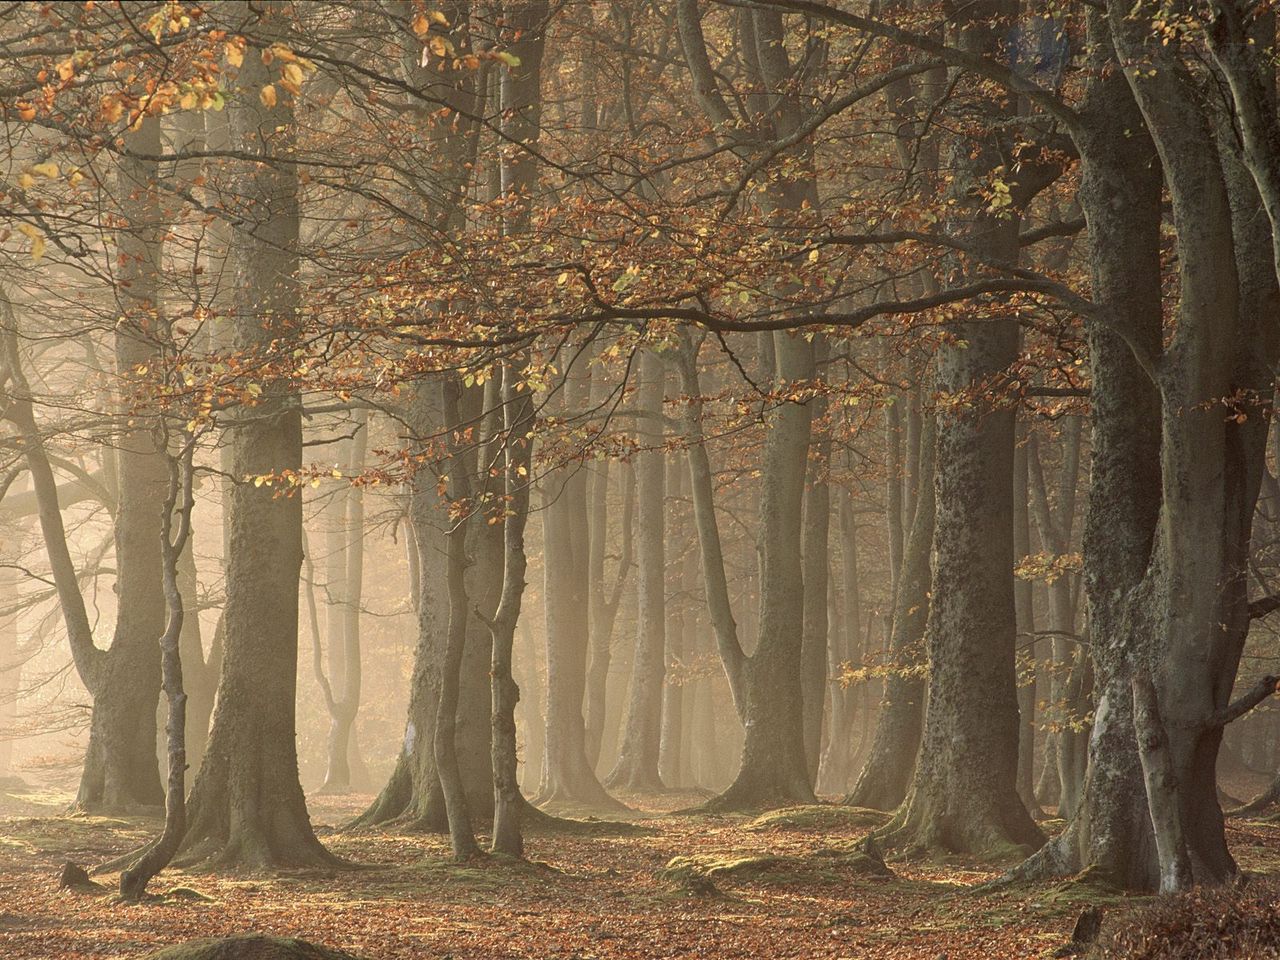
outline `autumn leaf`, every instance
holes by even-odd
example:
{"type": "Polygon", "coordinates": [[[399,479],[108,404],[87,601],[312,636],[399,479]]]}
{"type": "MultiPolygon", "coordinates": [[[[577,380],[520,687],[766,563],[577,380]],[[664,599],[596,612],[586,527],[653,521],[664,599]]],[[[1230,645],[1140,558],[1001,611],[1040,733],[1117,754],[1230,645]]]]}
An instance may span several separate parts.
{"type": "Polygon", "coordinates": [[[39,229],[30,224],[23,223],[17,227],[18,231],[29,238],[31,242],[30,254],[33,262],[38,262],[44,255],[46,246],[44,237],[39,229]]]}
{"type": "Polygon", "coordinates": [[[225,52],[227,60],[233,67],[240,67],[243,63],[243,44],[229,41],[225,47],[225,52]]]}
{"type": "Polygon", "coordinates": [[[263,105],[270,109],[277,105],[277,93],[273,84],[268,84],[261,89],[259,96],[263,105]]]}

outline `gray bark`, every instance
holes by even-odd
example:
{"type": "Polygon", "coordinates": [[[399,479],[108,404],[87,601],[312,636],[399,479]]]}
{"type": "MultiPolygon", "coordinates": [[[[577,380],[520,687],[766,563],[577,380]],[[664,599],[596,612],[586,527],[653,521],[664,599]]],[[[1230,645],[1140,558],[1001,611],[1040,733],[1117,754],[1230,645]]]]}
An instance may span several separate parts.
{"type": "MultiPolygon", "coordinates": [[[[257,868],[332,865],[335,861],[314,836],[298,777],[295,718],[299,582],[302,559],[302,499],[300,490],[280,490],[281,481],[257,486],[245,479],[302,469],[301,403],[288,382],[267,381],[255,407],[232,410],[229,417],[233,485],[228,506],[229,544],[224,658],[206,758],[192,789],[182,857],[257,868]]],[[[293,99],[283,92],[274,108],[265,107],[256,92],[271,79],[260,58],[249,56],[241,72],[242,93],[231,106],[233,139],[238,149],[261,158],[242,178],[243,220],[232,242],[231,262],[234,272],[234,349],[260,361],[290,343],[298,327],[298,204],[296,167],[270,162],[293,151],[293,99]]],[[[269,42],[286,37],[288,4],[270,3],[259,6],[258,35],[269,42]]]]}

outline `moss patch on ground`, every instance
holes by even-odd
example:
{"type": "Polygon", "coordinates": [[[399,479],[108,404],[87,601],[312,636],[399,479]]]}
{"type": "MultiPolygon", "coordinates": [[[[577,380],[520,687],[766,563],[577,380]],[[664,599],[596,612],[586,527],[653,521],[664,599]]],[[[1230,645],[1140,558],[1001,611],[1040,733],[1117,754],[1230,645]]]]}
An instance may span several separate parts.
{"type": "Polygon", "coordinates": [[[852,875],[878,879],[888,879],[895,876],[882,860],[854,844],[843,844],[821,848],[804,854],[759,854],[737,855],[698,854],[674,857],[658,873],[659,879],[678,889],[708,890],[707,881],[740,880],[772,884],[808,883],[844,879],[852,875]]]}
{"type": "Polygon", "coordinates": [[[780,808],[764,813],[748,823],[745,828],[754,831],[760,831],[777,829],[830,832],[836,830],[865,830],[881,826],[890,819],[891,813],[861,807],[825,804],[813,804],[780,808]]]}
{"type": "Polygon", "coordinates": [[[148,960],[360,960],[354,954],[292,938],[277,938],[258,935],[249,935],[215,940],[204,940],[168,947],[148,955],[148,960]]]}

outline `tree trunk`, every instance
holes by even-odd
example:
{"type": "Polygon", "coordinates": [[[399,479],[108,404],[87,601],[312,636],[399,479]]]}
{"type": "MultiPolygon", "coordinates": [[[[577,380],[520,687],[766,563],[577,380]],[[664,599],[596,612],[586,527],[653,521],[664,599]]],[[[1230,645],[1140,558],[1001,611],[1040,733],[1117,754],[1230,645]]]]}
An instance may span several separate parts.
{"type": "MultiPolygon", "coordinates": [[[[1043,816],[1035,795],[1035,734],[1036,676],[1034,655],[1036,631],[1033,584],[1028,580],[1017,578],[1014,585],[1017,632],[1018,670],[1019,745],[1017,783],[1019,795],[1032,817],[1043,816]],[[1024,673],[1023,660],[1030,660],[1031,668],[1024,673]]],[[[1014,542],[1013,562],[1016,566],[1030,553],[1030,546],[1027,490],[1027,453],[1025,432],[1021,427],[1015,451],[1013,504],[1014,542]]]]}
{"type": "MultiPolygon", "coordinates": [[[[423,470],[411,481],[409,514],[418,556],[418,632],[403,745],[391,777],[371,806],[354,821],[351,826],[370,826],[396,822],[410,829],[443,832],[448,826],[434,752],[440,666],[448,620],[446,531],[450,521],[436,488],[435,478],[423,470]]],[[[463,698],[473,698],[458,721],[457,749],[469,810],[478,821],[491,817],[493,794],[489,721],[476,722],[474,697],[480,696],[479,708],[487,719],[489,711],[489,645],[467,644],[462,670],[463,698]]],[[[442,430],[444,414],[440,381],[419,382],[404,409],[407,432],[413,438],[431,438],[442,430]]],[[[483,611],[490,616],[492,606],[483,611]]]]}
{"type": "Polygon", "coordinates": [[[662,425],[665,370],[662,360],[649,349],[641,354],[637,407],[642,423],[640,440],[644,450],[636,456],[637,492],[637,579],[638,597],[637,632],[627,707],[617,763],[605,782],[608,787],[636,792],[665,790],[659,770],[661,741],[663,692],[666,669],[666,594],[664,438],[662,425]]]}
{"type": "MultiPolygon", "coordinates": [[[[803,639],[804,588],[800,536],[810,435],[811,401],[783,401],[768,417],[763,459],[760,516],[760,636],[754,653],[742,665],[740,710],[746,733],[739,772],[731,785],[711,803],[718,809],[740,809],[787,802],[814,802],[813,786],[805,758],[800,664],[803,639]]],[[[814,371],[812,346],[801,338],[780,332],[775,338],[780,390],[795,389],[812,378],[814,371]]]]}
{"type": "MultiPolygon", "coordinates": [[[[827,689],[827,667],[830,626],[827,613],[830,570],[830,507],[829,464],[831,453],[830,427],[827,422],[828,404],[824,395],[812,400],[812,415],[818,435],[810,446],[803,526],[803,601],[802,688],[805,760],[811,783],[816,783],[821,756],[823,724],[827,689]]],[[[815,337],[813,344],[815,365],[824,361],[828,352],[825,338],[815,337]]],[[[848,736],[849,731],[840,731],[840,736],[848,736]]]]}
{"type": "MultiPolygon", "coordinates": [[[[298,776],[295,717],[299,581],[302,559],[302,495],[283,478],[302,467],[301,404],[288,381],[267,381],[255,406],[234,410],[229,418],[233,485],[230,493],[225,655],[205,761],[192,789],[183,857],[189,861],[208,857],[222,864],[255,868],[330,865],[336,862],[313,834],[298,776]],[[260,486],[245,478],[274,477],[260,486]]],[[[235,349],[257,364],[295,336],[298,312],[298,207],[296,167],[269,162],[292,151],[292,97],[282,93],[275,107],[267,107],[256,94],[271,78],[259,57],[246,57],[240,76],[244,92],[231,109],[235,148],[268,161],[253,165],[241,181],[245,204],[231,257],[235,278],[235,349]]],[[[289,9],[286,3],[261,5],[260,35],[269,41],[284,38],[289,9]]]]}
{"type": "MultiPolygon", "coordinates": [[[[367,788],[368,774],[357,749],[356,720],[359,711],[362,679],[360,616],[363,592],[364,538],[364,488],[357,483],[336,494],[330,522],[336,535],[329,537],[328,617],[331,685],[337,687],[337,695],[327,697],[330,725],[327,740],[327,767],[321,792],[340,793],[367,788]]],[[[363,471],[368,439],[368,409],[359,409],[354,414],[354,435],[348,445],[346,474],[356,477],[363,471]]]]}
{"type": "MultiPolygon", "coordinates": [[[[542,479],[543,499],[544,606],[547,680],[545,762],[537,803],[569,803],[611,809],[620,807],[600,782],[586,754],[586,734],[583,714],[588,650],[586,504],[585,473],[574,464],[553,470],[542,479]]],[[[571,378],[565,389],[570,406],[583,395],[579,376],[571,378]]]]}
{"type": "Polygon", "coordinates": [[[858,756],[867,741],[869,717],[865,708],[866,681],[859,681],[856,687],[843,681],[841,675],[846,663],[856,667],[864,660],[861,591],[857,552],[857,530],[852,508],[852,497],[848,490],[840,490],[839,509],[841,591],[839,611],[839,629],[833,634],[840,641],[829,644],[827,668],[831,707],[830,729],[818,779],[823,792],[844,795],[850,787],[858,756]]]}
{"type": "MultiPolygon", "coordinates": [[[[157,505],[163,502],[167,478],[162,455],[156,450],[150,419],[134,416],[136,370],[154,359],[165,322],[161,312],[161,260],[164,230],[156,187],[160,176],[157,161],[129,159],[120,166],[119,185],[127,226],[119,232],[122,310],[127,320],[116,331],[116,353],[121,431],[116,447],[119,493],[116,513],[117,619],[114,638],[89,686],[94,702],[89,744],[76,803],[78,807],[95,810],[121,810],[137,804],[154,805],[164,801],[155,755],[156,717],[160,684],[160,652],[156,640],[164,630],[165,614],[160,565],[159,532],[161,519],[157,505]]],[[[131,150],[154,155],[160,151],[160,118],[150,118],[129,136],[131,150]]]]}
{"type": "Polygon", "coordinates": [[[181,634],[185,611],[179,584],[179,559],[190,538],[192,510],[194,506],[192,458],[194,454],[194,439],[187,436],[185,449],[169,461],[169,491],[163,505],[161,531],[164,588],[168,607],[168,622],[160,641],[162,664],[162,684],[168,707],[166,737],[167,777],[165,825],[161,837],[147,849],[137,863],[122,872],[120,879],[120,896],[127,901],[141,900],[152,877],[169,864],[182,841],[186,827],[186,694],[184,690],[181,656],[181,634]],[[178,518],[177,530],[172,529],[175,512],[178,518]]]}
{"type": "Polygon", "coordinates": [[[685,596],[689,586],[686,561],[693,552],[686,506],[683,502],[683,479],[685,475],[678,460],[673,458],[663,463],[666,475],[665,486],[664,516],[668,515],[665,543],[670,549],[670,565],[674,574],[667,583],[665,676],[662,698],[662,715],[659,771],[662,782],[674,788],[685,786],[686,757],[684,747],[687,719],[685,715],[685,686],[687,679],[683,666],[688,654],[686,617],[693,618],[685,596]]]}
{"type": "MultiPolygon", "coordinates": [[[[1012,501],[1015,409],[1005,398],[986,394],[1018,357],[1018,328],[1012,319],[993,318],[958,323],[954,329],[961,343],[942,346],[936,361],[940,393],[953,402],[937,412],[933,583],[927,637],[929,663],[928,708],[914,780],[904,806],[887,829],[887,840],[897,846],[987,856],[1040,845],[1044,839],[1017,795],[1018,719],[1015,665],[1016,627],[1010,558],[1014,555],[1012,501]]],[[[951,151],[953,218],[947,229],[980,245],[984,254],[999,262],[1016,262],[1018,250],[1018,218],[989,213],[980,191],[1005,156],[996,134],[977,142],[957,137],[951,151]]],[[[956,44],[972,53],[994,53],[1001,43],[994,19],[1014,12],[1003,0],[969,6],[954,22],[956,44]]],[[[997,122],[1008,113],[1003,101],[977,99],[968,109],[997,122]]]]}
{"type": "Polygon", "coordinates": [[[621,550],[611,592],[605,589],[605,558],[608,542],[608,500],[609,460],[597,464],[591,485],[590,604],[590,652],[585,695],[585,728],[587,757],[593,769],[598,767],[605,733],[607,697],[615,623],[626,583],[634,563],[633,536],[635,505],[635,473],[629,464],[620,465],[623,473],[622,509],[620,521],[621,550]]]}
{"type": "Polygon", "coordinates": [[[931,561],[935,532],[935,497],[934,493],[935,433],[933,416],[927,417],[922,428],[915,511],[890,627],[889,649],[883,697],[867,761],[845,803],[884,810],[894,810],[905,799],[918,754],[924,719],[925,685],[922,668],[924,659],[923,645],[933,583],[931,561]]]}
{"type": "Polygon", "coordinates": [[[512,674],[512,657],[516,628],[521,608],[527,566],[524,537],[528,513],[534,410],[531,396],[521,380],[525,371],[514,361],[503,369],[503,394],[505,462],[504,481],[505,502],[503,582],[501,596],[492,624],[492,761],[495,792],[492,851],[518,857],[524,852],[520,816],[523,805],[517,779],[518,765],[515,712],[520,693],[512,674]]]}
{"type": "Polygon", "coordinates": [[[446,585],[448,600],[448,620],[439,665],[439,696],[435,721],[433,748],[454,859],[465,860],[480,852],[475,837],[458,757],[456,737],[462,666],[470,616],[466,583],[468,530],[476,526],[470,478],[475,469],[474,453],[461,448],[467,442],[462,432],[472,421],[464,421],[460,412],[460,398],[463,388],[456,375],[446,380],[444,387],[444,422],[449,450],[448,471],[451,526],[446,535],[446,585]]]}

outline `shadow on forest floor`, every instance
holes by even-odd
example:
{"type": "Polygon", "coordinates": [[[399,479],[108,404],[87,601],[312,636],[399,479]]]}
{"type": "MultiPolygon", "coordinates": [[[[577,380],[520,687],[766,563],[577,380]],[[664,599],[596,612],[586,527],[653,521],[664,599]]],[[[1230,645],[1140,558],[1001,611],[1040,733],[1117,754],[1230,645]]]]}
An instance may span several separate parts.
{"type": "MultiPolygon", "coordinates": [[[[1081,908],[1101,901],[1115,917],[1133,903],[1082,884],[1026,885],[975,895],[971,888],[995,876],[997,867],[965,862],[888,862],[888,870],[868,868],[861,841],[884,815],[852,808],[814,804],[750,817],[671,816],[655,801],[637,833],[539,833],[528,837],[528,863],[487,858],[464,864],[450,862],[444,837],[370,830],[325,835],[325,843],[344,859],[371,865],[368,869],[246,876],[167,870],[155,888],[187,887],[207,896],[131,906],[113,901],[114,877],[100,876],[108,890],[99,895],[58,892],[57,871],[67,858],[90,866],[127,851],[158,829],[158,820],[54,815],[0,820],[0,956],[16,960],[141,958],[158,948],[196,938],[256,932],[325,944],[371,960],[413,958],[579,960],[700,955],[717,958],[923,958],[1043,957],[1065,941],[1081,908]]],[[[1245,820],[1229,825],[1237,854],[1246,869],[1271,869],[1280,859],[1280,825],[1245,820]]],[[[340,823],[370,798],[354,796],[315,798],[312,815],[318,824],[340,823]]],[[[639,808],[647,798],[626,798],[639,808]]]]}

